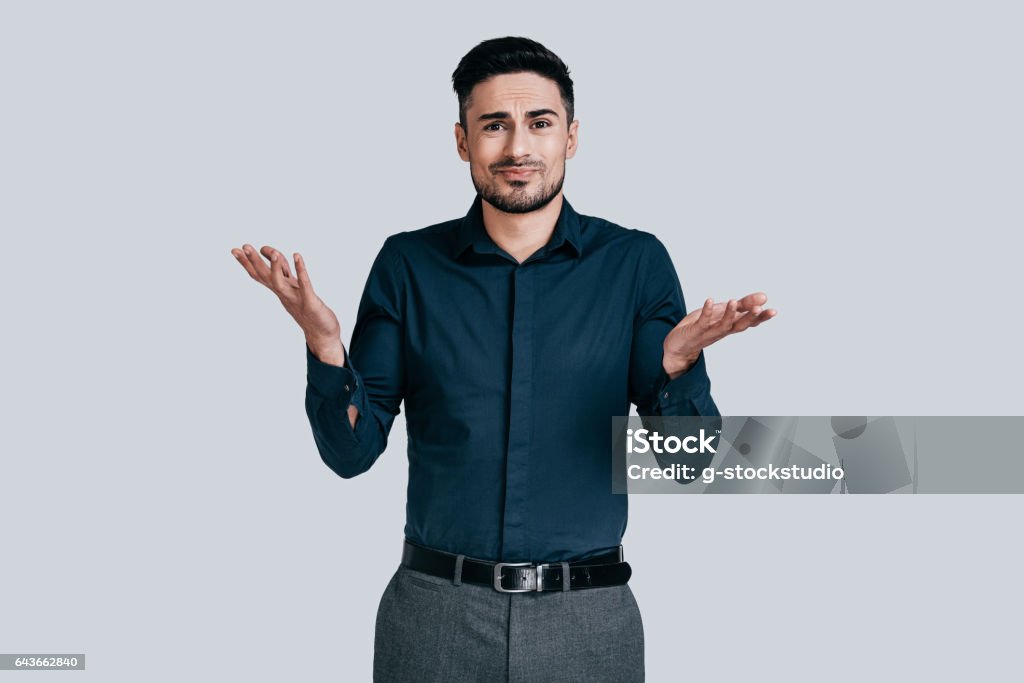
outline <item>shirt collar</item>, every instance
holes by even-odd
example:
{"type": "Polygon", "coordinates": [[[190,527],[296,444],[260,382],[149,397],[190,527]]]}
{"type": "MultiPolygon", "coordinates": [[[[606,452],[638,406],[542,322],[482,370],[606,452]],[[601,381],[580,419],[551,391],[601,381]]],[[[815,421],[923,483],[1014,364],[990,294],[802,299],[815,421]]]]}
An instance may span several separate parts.
{"type": "MultiPolygon", "coordinates": [[[[477,194],[467,213],[457,226],[454,236],[452,251],[453,258],[459,258],[468,247],[473,246],[475,250],[482,253],[495,252],[498,248],[487,233],[483,222],[482,197],[477,194]]],[[[563,194],[561,210],[551,237],[544,249],[551,251],[565,243],[569,244],[577,257],[581,256],[580,218],[563,194]]]]}

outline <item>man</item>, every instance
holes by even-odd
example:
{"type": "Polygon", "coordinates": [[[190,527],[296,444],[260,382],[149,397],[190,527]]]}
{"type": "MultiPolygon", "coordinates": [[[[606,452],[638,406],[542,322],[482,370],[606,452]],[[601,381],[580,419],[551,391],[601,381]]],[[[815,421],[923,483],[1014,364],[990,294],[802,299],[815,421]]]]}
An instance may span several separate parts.
{"type": "Polygon", "coordinates": [[[459,156],[468,163],[477,195],[465,217],[387,237],[374,262],[361,299],[349,349],[343,346],[338,318],[315,293],[302,256],[294,253],[294,277],[284,255],[267,245],[258,253],[249,245],[232,251],[251,276],[274,291],[305,333],[308,366],[306,408],[319,454],[330,468],[346,479],[366,471],[383,451],[402,400],[406,406],[409,468],[407,516],[402,560],[381,599],[375,631],[374,681],[643,681],[643,629],[620,544],[626,524],[626,495],[612,495],[610,419],[636,405],[640,415],[717,415],[701,350],[722,337],[760,324],[775,315],[762,292],[717,304],[711,299],[688,315],[671,258],[656,236],[577,213],[562,194],[566,160],[577,153],[579,121],[574,119],[572,82],[563,60],[532,39],[508,37],[481,42],[462,59],[452,77],[460,108],[454,134],[459,156]]]}

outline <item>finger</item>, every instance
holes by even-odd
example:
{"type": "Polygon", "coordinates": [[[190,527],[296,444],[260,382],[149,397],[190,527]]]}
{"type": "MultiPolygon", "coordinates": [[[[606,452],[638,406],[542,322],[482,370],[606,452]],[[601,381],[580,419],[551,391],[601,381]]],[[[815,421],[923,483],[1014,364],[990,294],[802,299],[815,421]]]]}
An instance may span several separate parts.
{"type": "Polygon", "coordinates": [[[270,268],[263,260],[252,245],[246,243],[243,247],[243,252],[247,261],[255,274],[256,279],[263,284],[269,287],[271,286],[270,275],[270,268]]]}
{"type": "Polygon", "coordinates": [[[704,328],[710,327],[714,322],[713,318],[714,318],[715,305],[712,298],[708,298],[704,303],[698,321],[704,328]]]}
{"type": "Polygon", "coordinates": [[[260,281],[255,271],[242,250],[237,248],[230,251],[240,264],[253,279],[260,281]]]}
{"type": "Polygon", "coordinates": [[[701,308],[690,311],[687,315],[692,317],[694,321],[698,321],[702,320],[706,323],[710,322],[712,324],[717,320],[719,320],[726,306],[725,302],[713,303],[710,307],[706,307],[707,301],[701,308]]]}
{"type": "Polygon", "coordinates": [[[773,317],[776,312],[775,309],[767,309],[765,310],[758,310],[749,312],[745,314],[745,318],[738,322],[734,328],[733,332],[739,332],[751,327],[755,327],[765,321],[773,317]]]}
{"type": "Polygon", "coordinates": [[[728,334],[729,334],[732,322],[737,316],[738,301],[731,299],[724,305],[722,315],[717,317],[711,324],[701,329],[699,337],[701,346],[706,347],[716,342],[728,334]]]}
{"type": "Polygon", "coordinates": [[[774,317],[777,313],[777,309],[767,309],[764,311],[762,311],[755,321],[751,323],[750,327],[755,327],[760,324],[774,317]]]}
{"type": "Polygon", "coordinates": [[[282,295],[287,294],[290,287],[285,278],[282,264],[284,260],[283,255],[276,250],[266,246],[261,251],[271,259],[271,280],[274,286],[275,291],[282,295]]]}
{"type": "Polygon", "coordinates": [[[278,263],[280,265],[283,276],[286,281],[293,280],[287,258],[285,258],[284,254],[269,246],[264,246],[261,252],[272,262],[271,271],[273,272],[274,259],[275,255],[278,263]]]}
{"type": "Polygon", "coordinates": [[[730,334],[740,332],[756,324],[759,317],[759,315],[751,311],[742,314],[741,317],[736,320],[729,331],[730,334]]]}
{"type": "Polygon", "coordinates": [[[303,258],[300,253],[296,252],[293,256],[295,263],[296,274],[300,289],[303,296],[310,296],[314,294],[313,287],[303,258]]]}
{"type": "Polygon", "coordinates": [[[730,330],[739,313],[739,302],[731,298],[728,302],[722,315],[715,326],[720,331],[726,331],[730,330]]]}
{"type": "Polygon", "coordinates": [[[714,304],[712,308],[712,319],[717,320],[721,317],[727,305],[727,302],[720,302],[714,304]]]}
{"type": "Polygon", "coordinates": [[[767,295],[763,292],[755,292],[745,296],[739,300],[739,309],[742,311],[750,310],[755,307],[764,305],[767,301],[767,295]]]}

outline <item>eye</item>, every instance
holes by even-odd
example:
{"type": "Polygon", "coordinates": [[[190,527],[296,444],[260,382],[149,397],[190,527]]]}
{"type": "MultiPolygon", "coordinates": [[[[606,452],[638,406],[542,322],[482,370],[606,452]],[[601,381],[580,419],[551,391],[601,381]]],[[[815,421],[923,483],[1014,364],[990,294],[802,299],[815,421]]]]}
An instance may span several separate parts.
{"type": "Polygon", "coordinates": [[[496,123],[489,124],[485,126],[483,130],[488,131],[497,130],[493,127],[497,126],[501,126],[502,124],[496,122],[496,123]]]}
{"type": "Polygon", "coordinates": [[[542,124],[546,124],[542,127],[548,128],[546,127],[551,127],[551,123],[545,120],[541,120],[536,122],[537,125],[542,124]]]}

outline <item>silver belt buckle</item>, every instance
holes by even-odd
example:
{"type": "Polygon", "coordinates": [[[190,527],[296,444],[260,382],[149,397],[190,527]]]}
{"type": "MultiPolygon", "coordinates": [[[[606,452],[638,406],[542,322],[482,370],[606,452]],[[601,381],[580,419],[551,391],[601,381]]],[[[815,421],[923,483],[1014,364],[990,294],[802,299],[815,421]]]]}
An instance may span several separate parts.
{"type": "Polygon", "coordinates": [[[493,586],[497,591],[505,593],[514,593],[538,591],[543,591],[543,582],[540,570],[548,565],[544,564],[535,566],[530,562],[499,562],[495,564],[493,572],[493,586]],[[530,567],[535,570],[536,580],[536,588],[519,588],[505,589],[501,583],[502,575],[502,569],[507,566],[514,567],[530,567]]]}

